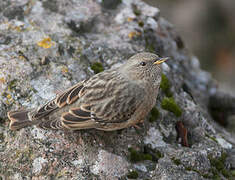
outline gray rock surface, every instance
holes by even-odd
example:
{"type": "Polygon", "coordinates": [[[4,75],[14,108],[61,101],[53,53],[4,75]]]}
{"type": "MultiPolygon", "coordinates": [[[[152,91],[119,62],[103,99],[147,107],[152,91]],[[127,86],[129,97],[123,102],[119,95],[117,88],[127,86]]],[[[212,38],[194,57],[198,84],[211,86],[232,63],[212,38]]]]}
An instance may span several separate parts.
{"type": "Polygon", "coordinates": [[[85,0],[55,0],[35,1],[17,0],[13,1],[7,0],[0,2],[0,122],[0,179],[127,179],[135,178],[142,179],[231,179],[235,177],[234,164],[234,150],[235,140],[234,135],[215,123],[211,117],[207,108],[210,95],[217,93],[216,83],[208,73],[201,70],[199,60],[189,53],[180,37],[175,31],[173,25],[160,16],[160,10],[147,5],[139,0],[115,1],[114,6],[106,1],[85,0]],[[92,75],[100,70],[118,66],[136,52],[149,51],[171,58],[163,66],[165,77],[157,101],[156,107],[159,113],[151,113],[139,130],[134,128],[130,128],[113,132],[106,132],[94,130],[85,130],[73,132],[53,131],[30,127],[14,132],[8,129],[9,122],[6,116],[6,111],[22,108],[34,108],[52,98],[59,92],[75,83],[92,75]],[[182,146],[177,139],[177,132],[175,126],[178,121],[182,121],[188,130],[188,137],[189,147],[182,146]],[[161,103],[167,102],[164,109],[161,103]]]}

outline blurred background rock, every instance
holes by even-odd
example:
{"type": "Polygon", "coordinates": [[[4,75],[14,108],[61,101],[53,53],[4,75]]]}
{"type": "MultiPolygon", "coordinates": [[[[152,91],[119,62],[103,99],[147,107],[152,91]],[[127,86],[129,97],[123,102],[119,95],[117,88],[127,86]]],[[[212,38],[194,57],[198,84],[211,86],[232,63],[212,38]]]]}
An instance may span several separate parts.
{"type": "Polygon", "coordinates": [[[195,0],[143,0],[146,2],[161,9],[161,15],[167,19],[173,24],[180,34],[190,51],[198,57],[201,63],[201,68],[211,72],[214,78],[218,80],[219,86],[224,91],[235,94],[235,19],[235,1],[233,0],[195,0]]]}

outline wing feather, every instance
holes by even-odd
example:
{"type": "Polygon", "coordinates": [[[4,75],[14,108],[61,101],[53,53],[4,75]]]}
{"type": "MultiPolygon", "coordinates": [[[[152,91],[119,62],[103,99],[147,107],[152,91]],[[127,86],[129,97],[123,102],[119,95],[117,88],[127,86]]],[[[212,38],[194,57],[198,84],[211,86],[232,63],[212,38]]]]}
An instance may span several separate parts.
{"type": "Polygon", "coordinates": [[[56,104],[61,108],[65,106],[66,104],[67,106],[67,98],[73,89],[69,89],[69,90],[65,92],[59,96],[58,96],[56,100],[56,104]]]}
{"type": "Polygon", "coordinates": [[[45,104],[41,107],[35,111],[33,111],[31,115],[32,119],[39,119],[45,117],[51,113],[53,111],[59,108],[61,108],[68,104],[70,104],[77,100],[79,97],[79,92],[83,87],[83,82],[85,81],[83,81],[79,83],[70,88],[66,91],[60,95],[56,98],[52,100],[45,104]]]}
{"type": "Polygon", "coordinates": [[[85,80],[77,84],[70,88],[66,91],[57,97],[55,103],[56,101],[56,103],[60,108],[63,107],[68,104],[72,104],[75,101],[80,97],[79,94],[80,90],[83,88],[83,84],[85,81],[85,80]]]}
{"type": "Polygon", "coordinates": [[[63,128],[62,123],[60,120],[61,119],[53,119],[55,120],[43,121],[38,125],[38,126],[44,129],[62,129],[63,128]]]}
{"type": "Polygon", "coordinates": [[[62,126],[68,129],[74,130],[83,129],[94,128],[96,124],[96,122],[92,120],[88,120],[84,123],[65,123],[65,121],[60,121],[62,122],[62,126]]]}
{"type": "Polygon", "coordinates": [[[83,119],[87,119],[91,118],[91,116],[90,112],[84,111],[82,109],[78,108],[72,108],[74,109],[70,109],[69,112],[71,114],[76,117],[83,119]]]}
{"type": "MultiPolygon", "coordinates": [[[[50,128],[55,129],[61,129],[62,127],[62,123],[60,118],[54,119],[50,119],[48,116],[50,113],[61,108],[65,106],[74,103],[78,98],[79,100],[79,92],[83,87],[85,80],[75,85],[64,92],[54,99],[45,104],[41,107],[31,113],[30,115],[33,121],[34,120],[43,118],[43,120],[39,125],[40,127],[48,129],[50,128]]],[[[73,116],[68,116],[67,114],[66,118],[75,121],[75,119],[73,116]]]]}
{"type": "Polygon", "coordinates": [[[45,117],[50,114],[50,113],[58,108],[57,104],[55,103],[55,99],[52,100],[45,104],[41,107],[35,111],[32,112],[31,116],[32,120],[35,119],[39,119],[45,117]]]}
{"type": "Polygon", "coordinates": [[[90,117],[86,118],[77,116],[75,116],[72,114],[68,112],[64,113],[62,116],[62,120],[67,123],[75,123],[82,122],[92,119],[90,117]]]}
{"type": "MultiPolygon", "coordinates": [[[[77,92],[82,98],[79,105],[75,108],[70,108],[67,113],[62,114],[61,120],[64,127],[71,129],[75,129],[94,128],[102,126],[108,123],[121,123],[129,120],[139,106],[143,99],[144,89],[138,85],[126,81],[126,79],[121,76],[119,77],[119,81],[114,80],[111,78],[118,78],[119,74],[108,74],[98,78],[98,80],[94,77],[85,82],[79,92],[77,92]]],[[[73,89],[73,90],[69,92],[73,98],[72,91],[77,91],[73,89]]],[[[116,73],[112,71],[111,73],[116,73]]],[[[102,75],[102,73],[99,74],[102,75]]]]}
{"type": "Polygon", "coordinates": [[[80,86],[76,86],[71,92],[68,96],[66,103],[67,101],[67,104],[71,104],[79,98],[79,93],[80,91],[83,87],[83,85],[78,85],[80,86]]]}

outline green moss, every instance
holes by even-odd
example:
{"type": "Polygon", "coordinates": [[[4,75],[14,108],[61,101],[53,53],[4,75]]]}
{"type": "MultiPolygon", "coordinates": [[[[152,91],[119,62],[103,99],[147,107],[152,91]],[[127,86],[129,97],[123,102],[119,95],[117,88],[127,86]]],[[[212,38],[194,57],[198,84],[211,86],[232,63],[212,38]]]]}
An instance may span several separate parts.
{"type": "Polygon", "coordinates": [[[141,12],[139,8],[134,4],[132,4],[132,8],[134,13],[136,16],[140,16],[141,14],[141,12]]]}
{"type": "Polygon", "coordinates": [[[212,168],[209,170],[215,177],[215,175],[219,175],[218,171],[214,168],[212,168]]]}
{"type": "Polygon", "coordinates": [[[224,169],[224,165],[226,157],[224,156],[227,156],[223,153],[220,158],[212,158],[212,156],[208,155],[208,157],[212,166],[213,166],[219,171],[223,170],[224,169]]]}
{"type": "Polygon", "coordinates": [[[138,24],[141,28],[142,27],[144,26],[144,22],[143,21],[139,21],[138,24]]]}
{"type": "Polygon", "coordinates": [[[217,159],[213,159],[212,161],[211,159],[211,165],[217,167],[215,168],[219,171],[223,170],[224,166],[223,162],[221,162],[221,161],[217,159]]]}
{"type": "MultiPolygon", "coordinates": [[[[198,172],[198,170],[191,167],[185,167],[185,170],[189,171],[193,171],[199,174],[201,174],[199,170],[198,172]]],[[[203,176],[203,175],[202,174],[202,176],[203,176]]]]}
{"type": "Polygon", "coordinates": [[[157,108],[155,107],[153,108],[152,109],[150,113],[149,121],[152,122],[156,121],[156,120],[159,116],[160,113],[159,112],[157,108]]]}
{"type": "Polygon", "coordinates": [[[231,177],[231,173],[226,169],[222,169],[221,172],[222,173],[224,177],[228,178],[231,177]]]}
{"type": "Polygon", "coordinates": [[[211,178],[214,180],[221,180],[221,177],[218,175],[216,175],[211,178]]]}
{"type": "Polygon", "coordinates": [[[92,64],[91,67],[91,68],[94,72],[96,74],[100,72],[104,71],[104,69],[103,65],[99,62],[96,62],[92,64]]]}
{"type": "Polygon", "coordinates": [[[137,162],[145,160],[151,160],[152,162],[153,156],[151,154],[139,152],[132,148],[129,148],[130,155],[129,157],[131,162],[137,162]]]}
{"type": "Polygon", "coordinates": [[[173,163],[177,165],[177,166],[181,164],[182,164],[180,160],[173,157],[171,160],[173,161],[173,163]]]}
{"type": "Polygon", "coordinates": [[[162,74],[162,79],[160,85],[160,87],[167,97],[172,97],[173,95],[171,91],[170,90],[170,86],[171,86],[169,81],[167,77],[165,76],[167,75],[162,74]]]}
{"type": "Polygon", "coordinates": [[[138,153],[135,149],[131,148],[128,149],[130,153],[130,161],[133,162],[137,162],[142,160],[140,153],[138,153]]]}
{"type": "Polygon", "coordinates": [[[166,97],[162,100],[161,105],[161,107],[164,109],[174,113],[176,115],[174,116],[180,117],[182,113],[182,112],[181,108],[177,105],[172,97],[168,98],[166,97]]]}
{"type": "Polygon", "coordinates": [[[208,155],[208,160],[209,158],[212,168],[211,167],[210,171],[213,175],[213,179],[218,179],[220,178],[220,174],[221,174],[225,177],[229,179],[232,177],[235,176],[235,173],[233,176],[233,172],[232,171],[225,168],[225,162],[227,157],[227,153],[222,153],[220,157],[218,158],[214,158],[210,155],[208,155]]]}
{"type": "MultiPolygon", "coordinates": [[[[227,157],[227,154],[223,152],[219,158],[214,158],[210,155],[208,155],[208,159],[209,159],[211,164],[211,168],[210,168],[208,173],[202,173],[198,170],[193,168],[194,167],[185,167],[185,170],[189,171],[193,171],[199,174],[205,178],[209,179],[213,179],[218,180],[222,178],[222,174],[226,179],[231,179],[233,176],[232,171],[225,168],[225,161],[227,157]]],[[[181,163],[178,159],[172,158],[173,162],[178,165],[178,164],[182,164],[181,163]]],[[[235,177],[235,174],[234,175],[235,177]]]]}
{"type": "Polygon", "coordinates": [[[185,167],[184,165],[185,170],[188,171],[193,171],[199,174],[203,177],[207,179],[218,179],[220,177],[219,172],[214,168],[212,168],[208,171],[211,173],[206,173],[204,174],[199,171],[200,170],[195,169],[192,167],[185,167]]]}
{"type": "Polygon", "coordinates": [[[217,143],[218,143],[218,142],[215,137],[213,137],[207,134],[204,135],[213,141],[217,143]]]}
{"type": "Polygon", "coordinates": [[[193,171],[192,167],[185,167],[185,170],[188,171],[193,171]]]}
{"type": "Polygon", "coordinates": [[[15,88],[16,86],[17,80],[15,79],[13,80],[10,82],[9,81],[8,90],[11,90],[15,88]]]}
{"type": "Polygon", "coordinates": [[[159,151],[160,150],[153,149],[149,146],[148,145],[144,146],[143,152],[145,153],[142,153],[148,156],[145,156],[146,161],[147,160],[150,160],[154,162],[158,162],[159,159],[165,156],[164,155],[164,154],[159,151]]]}
{"type": "Polygon", "coordinates": [[[136,171],[132,171],[128,173],[127,176],[129,179],[137,179],[138,177],[138,172],[136,171]]]}
{"type": "Polygon", "coordinates": [[[227,154],[227,153],[223,152],[221,155],[221,157],[219,158],[224,164],[228,155],[227,154]]]}
{"type": "Polygon", "coordinates": [[[5,137],[3,133],[0,133],[0,144],[4,142],[5,137]]]}
{"type": "Polygon", "coordinates": [[[211,176],[208,174],[202,174],[203,177],[207,179],[209,179],[211,176]]]}
{"type": "Polygon", "coordinates": [[[148,160],[152,161],[152,156],[149,154],[143,154],[142,156],[144,160],[148,160]]]}
{"type": "Polygon", "coordinates": [[[156,158],[159,159],[164,157],[164,153],[163,155],[160,151],[157,150],[155,154],[156,158]]]}

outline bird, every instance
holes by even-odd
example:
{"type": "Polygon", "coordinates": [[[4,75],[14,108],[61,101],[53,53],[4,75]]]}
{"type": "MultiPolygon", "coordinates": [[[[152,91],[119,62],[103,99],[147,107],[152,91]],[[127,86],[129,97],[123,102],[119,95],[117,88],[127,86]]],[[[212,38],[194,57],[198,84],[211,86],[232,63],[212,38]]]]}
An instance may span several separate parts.
{"type": "Polygon", "coordinates": [[[94,75],[89,78],[78,83],[59,94],[55,98],[43,105],[34,109],[10,111],[7,114],[10,121],[10,130],[17,130],[28,126],[35,125],[43,129],[68,130],[95,129],[106,131],[113,131],[134,126],[144,121],[146,117],[156,103],[156,99],[158,94],[161,78],[162,70],[160,64],[166,61],[169,58],[161,58],[155,54],[147,52],[141,52],[143,53],[138,53],[129,58],[126,62],[118,67],[109,69],[94,75]]]}

